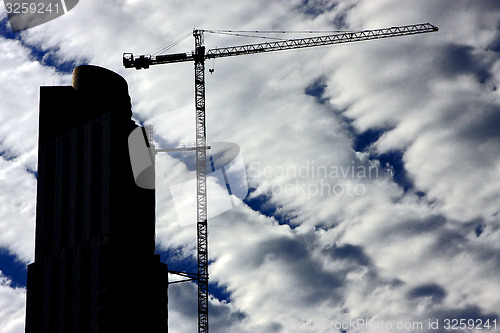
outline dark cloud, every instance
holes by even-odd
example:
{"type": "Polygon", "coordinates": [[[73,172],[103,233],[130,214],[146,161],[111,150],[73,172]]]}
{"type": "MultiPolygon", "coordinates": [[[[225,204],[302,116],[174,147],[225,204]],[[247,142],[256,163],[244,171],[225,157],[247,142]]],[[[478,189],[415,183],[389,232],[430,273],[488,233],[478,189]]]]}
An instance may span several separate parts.
{"type": "Polygon", "coordinates": [[[339,297],[337,289],[343,285],[344,275],[325,270],[321,262],[314,258],[309,249],[312,245],[313,237],[309,236],[301,236],[293,238],[282,237],[260,242],[257,246],[257,251],[251,254],[255,264],[261,265],[265,262],[269,262],[284,267],[284,272],[293,282],[293,286],[289,286],[296,290],[297,296],[301,303],[314,304],[327,299],[334,299],[339,297]]]}
{"type": "MultiPolygon", "coordinates": [[[[248,195],[243,201],[243,202],[255,211],[263,215],[268,217],[272,217],[277,220],[280,225],[284,224],[289,225],[291,229],[294,229],[297,225],[291,221],[296,217],[294,214],[284,214],[282,206],[272,201],[272,196],[269,194],[254,195],[256,196],[248,195]]],[[[256,190],[255,188],[249,188],[249,194],[250,194],[256,190]]]]}
{"type": "Polygon", "coordinates": [[[420,234],[425,233],[436,232],[442,228],[446,223],[446,218],[441,215],[429,215],[422,219],[418,220],[411,220],[401,225],[401,229],[407,231],[405,232],[408,236],[411,235],[420,234]]]}
{"type": "Polygon", "coordinates": [[[308,259],[308,251],[300,241],[292,238],[283,237],[264,241],[257,244],[257,251],[251,255],[256,261],[256,265],[259,266],[263,264],[267,260],[276,260],[290,263],[299,262],[308,259]]]}
{"type": "Polygon", "coordinates": [[[359,133],[355,133],[353,143],[353,148],[355,151],[362,152],[369,149],[372,144],[376,142],[382,135],[392,128],[371,128],[359,133]]]}
{"type": "MultiPolygon", "coordinates": [[[[0,158],[1,158],[7,161],[11,161],[16,159],[18,157],[12,153],[8,151],[0,151],[0,158]]],[[[1,143],[0,141],[0,145],[1,147],[1,143]]]]}
{"type": "Polygon", "coordinates": [[[196,285],[192,283],[181,283],[175,284],[169,286],[168,294],[169,300],[169,308],[175,308],[177,312],[186,318],[196,318],[197,314],[197,308],[196,285]]]}
{"type": "Polygon", "coordinates": [[[414,183],[407,171],[403,160],[404,152],[397,150],[393,150],[378,155],[376,159],[379,159],[382,166],[385,166],[393,170],[393,178],[396,183],[402,187],[405,192],[414,188],[414,183]]]}
{"type": "Polygon", "coordinates": [[[477,53],[475,48],[469,45],[461,44],[448,44],[440,46],[442,47],[437,58],[437,64],[439,67],[442,75],[452,78],[462,75],[471,75],[475,77],[477,81],[484,83],[490,79],[493,75],[491,71],[491,67],[493,64],[487,58],[477,53]]]}
{"type": "MultiPolygon", "coordinates": [[[[210,326],[211,330],[218,332],[229,332],[232,327],[240,325],[242,320],[248,317],[246,314],[238,310],[234,311],[228,304],[224,303],[219,303],[209,302],[210,326]]],[[[194,317],[193,320],[197,320],[194,317]]]]}
{"type": "Polygon", "coordinates": [[[500,19],[497,26],[497,34],[495,38],[488,44],[487,49],[495,52],[500,53],[500,19]]]}
{"type": "MultiPolygon", "coordinates": [[[[196,330],[197,316],[197,287],[195,283],[184,283],[174,284],[169,286],[169,309],[175,309],[175,315],[180,316],[185,324],[182,326],[192,328],[189,330],[196,330]]],[[[210,323],[211,329],[217,332],[231,332],[232,328],[239,325],[247,316],[246,314],[232,307],[229,303],[221,302],[209,302],[210,323]]]]}
{"type": "Polygon", "coordinates": [[[490,267],[490,271],[499,273],[500,269],[500,249],[489,248],[485,243],[483,246],[480,246],[471,251],[477,258],[477,262],[482,262],[483,266],[490,267]]]}
{"type": "Polygon", "coordinates": [[[490,42],[487,48],[487,49],[495,52],[500,53],[500,34],[491,42],[490,42]]]}
{"type": "Polygon", "coordinates": [[[327,78],[324,76],[322,76],[318,78],[304,89],[305,94],[311,96],[315,97],[317,102],[321,104],[322,104],[328,101],[328,99],[324,97],[325,90],[327,86],[327,78]]]}
{"type": "Polygon", "coordinates": [[[405,221],[396,225],[388,225],[379,229],[378,231],[380,235],[384,235],[384,239],[399,239],[402,237],[406,239],[418,235],[432,233],[439,234],[447,222],[447,218],[442,215],[436,214],[432,214],[419,219],[410,218],[405,220],[405,221]]]}
{"type": "Polygon", "coordinates": [[[366,255],[362,247],[349,244],[345,244],[341,246],[335,246],[323,251],[330,255],[333,260],[345,260],[353,262],[358,265],[363,266],[372,266],[372,261],[369,256],[366,255]]]}
{"type": "Polygon", "coordinates": [[[442,46],[442,50],[439,53],[441,57],[439,63],[443,74],[447,74],[452,76],[471,72],[475,68],[477,67],[475,59],[472,53],[475,49],[471,46],[465,45],[449,44],[451,45],[442,46]]]}
{"type": "MultiPolygon", "coordinates": [[[[486,227],[486,224],[482,218],[478,218],[464,224],[464,228],[468,229],[471,232],[475,233],[476,237],[480,237],[483,233],[486,227]]],[[[468,232],[466,231],[466,233],[470,233],[468,232]]]]}
{"type": "Polygon", "coordinates": [[[457,134],[458,139],[465,140],[472,140],[475,144],[479,143],[484,144],[488,142],[496,144],[500,138],[500,105],[485,105],[481,106],[472,106],[468,108],[468,112],[471,116],[469,121],[462,126],[457,134]]]}
{"type": "Polygon", "coordinates": [[[479,237],[481,236],[484,230],[484,225],[480,224],[479,223],[475,229],[476,236],[479,237]]]}
{"type": "Polygon", "coordinates": [[[487,242],[483,242],[481,237],[487,225],[483,223],[481,219],[475,219],[470,222],[460,223],[456,221],[447,221],[447,225],[441,228],[435,230],[435,237],[432,245],[430,246],[428,255],[431,257],[440,256],[451,258],[456,258],[465,253],[471,257],[487,271],[495,272],[500,271],[500,249],[491,248],[487,242]]]}
{"type": "Polygon", "coordinates": [[[325,0],[319,0],[321,1],[313,0],[315,1],[307,0],[302,0],[300,4],[297,7],[300,11],[304,13],[315,17],[334,9],[338,5],[337,1],[325,0]]]}
{"type": "Polygon", "coordinates": [[[427,298],[431,298],[433,302],[437,303],[441,303],[445,297],[446,297],[447,293],[445,289],[439,285],[434,283],[425,284],[414,288],[407,294],[410,299],[427,298]]]}
{"type": "Polygon", "coordinates": [[[456,256],[460,252],[466,251],[470,250],[467,245],[468,241],[462,233],[458,231],[447,229],[441,229],[436,235],[435,241],[433,245],[430,250],[435,254],[452,256],[456,256]]]}

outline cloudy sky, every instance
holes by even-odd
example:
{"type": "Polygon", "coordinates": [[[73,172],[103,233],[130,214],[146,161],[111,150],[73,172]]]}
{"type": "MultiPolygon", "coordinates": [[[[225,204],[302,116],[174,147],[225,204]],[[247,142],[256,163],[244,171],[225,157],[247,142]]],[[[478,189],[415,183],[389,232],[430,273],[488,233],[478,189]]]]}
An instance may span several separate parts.
{"type": "MultiPolygon", "coordinates": [[[[381,332],[391,331],[426,332],[436,321],[442,331],[448,320],[463,319],[469,324],[483,325],[484,331],[500,332],[500,289],[500,90],[500,2],[492,0],[362,0],[196,1],[84,0],[61,18],[19,33],[12,33],[4,6],[0,4],[0,333],[24,333],[26,265],[33,261],[35,208],[39,86],[70,85],[73,66],[92,63],[118,72],[127,79],[136,121],[154,126],[157,144],[173,146],[194,141],[193,65],[189,63],[162,65],[139,71],[122,68],[122,52],[151,53],[191,32],[193,28],[231,30],[361,30],[429,22],[439,27],[437,33],[310,49],[218,59],[206,63],[215,73],[207,75],[207,141],[238,144],[241,152],[227,171],[242,186],[248,183],[249,195],[232,209],[227,209],[214,177],[210,177],[213,198],[209,232],[210,280],[210,327],[213,332],[341,332],[381,332]]],[[[157,250],[172,269],[195,270],[195,227],[188,222],[193,212],[192,197],[184,194],[194,176],[188,155],[158,154],[157,187],[157,250]]],[[[190,283],[172,285],[169,291],[169,332],[194,332],[196,328],[196,286],[190,283]]],[[[238,36],[205,34],[207,48],[267,41],[238,36]]],[[[191,36],[167,53],[191,52],[194,42],[191,36]]]]}

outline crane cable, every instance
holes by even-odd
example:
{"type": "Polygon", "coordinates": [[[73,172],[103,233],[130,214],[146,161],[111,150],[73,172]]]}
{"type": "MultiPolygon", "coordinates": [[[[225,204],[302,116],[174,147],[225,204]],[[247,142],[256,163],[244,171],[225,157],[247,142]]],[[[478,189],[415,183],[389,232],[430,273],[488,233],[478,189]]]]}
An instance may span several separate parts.
{"type": "Polygon", "coordinates": [[[240,37],[259,38],[263,39],[282,40],[284,39],[282,38],[272,37],[266,36],[250,35],[229,31],[223,32],[225,31],[216,31],[206,30],[206,32],[215,34],[224,35],[228,35],[240,37]]]}
{"type": "Polygon", "coordinates": [[[338,33],[347,32],[353,32],[349,30],[204,30],[202,31],[213,33],[263,33],[267,34],[278,33],[303,33],[301,34],[308,33],[327,33],[334,32],[338,33]]]}
{"type": "Polygon", "coordinates": [[[267,36],[255,35],[256,34],[316,34],[323,33],[321,34],[330,33],[340,33],[351,32],[353,31],[341,30],[289,30],[291,31],[283,30],[222,30],[203,30],[204,32],[222,35],[228,35],[240,37],[244,37],[255,38],[276,40],[280,41],[285,40],[290,38],[286,37],[271,37],[267,36]]]}
{"type": "Polygon", "coordinates": [[[287,38],[270,37],[266,36],[254,35],[255,33],[259,34],[301,34],[338,33],[353,32],[346,30],[293,30],[289,31],[283,30],[278,31],[276,30],[203,30],[206,32],[215,34],[228,35],[243,37],[258,38],[267,39],[282,40],[287,38]],[[249,35],[249,33],[253,33],[253,35],[249,35]]]}
{"type": "Polygon", "coordinates": [[[183,36],[177,40],[159,49],[157,49],[157,51],[152,52],[151,55],[157,55],[166,51],[177,45],[192,35],[191,31],[190,33],[187,34],[183,36]]]}
{"type": "MultiPolygon", "coordinates": [[[[266,34],[301,34],[334,33],[338,33],[351,32],[353,31],[341,30],[277,30],[203,30],[204,32],[223,35],[230,35],[240,37],[256,38],[278,40],[283,40],[288,38],[282,38],[265,36],[253,35],[257,33],[266,34]]],[[[153,56],[163,53],[177,45],[192,35],[192,33],[190,32],[178,39],[150,53],[153,56]]]]}

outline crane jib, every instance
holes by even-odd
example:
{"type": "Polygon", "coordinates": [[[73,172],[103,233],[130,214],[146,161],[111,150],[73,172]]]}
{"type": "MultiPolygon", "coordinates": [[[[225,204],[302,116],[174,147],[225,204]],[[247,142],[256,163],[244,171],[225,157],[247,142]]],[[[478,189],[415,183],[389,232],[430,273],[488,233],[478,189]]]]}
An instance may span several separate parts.
{"type": "MultiPolygon", "coordinates": [[[[136,69],[147,68],[152,65],[180,62],[195,61],[203,61],[206,59],[210,59],[248,54],[261,53],[285,50],[354,42],[410,35],[439,31],[437,27],[429,23],[420,24],[361,31],[357,32],[351,32],[339,33],[331,35],[294,39],[287,39],[274,42],[261,43],[210,49],[205,52],[203,45],[193,53],[180,53],[154,56],[146,55],[135,57],[130,53],[125,53],[123,57],[123,63],[126,68],[131,68],[135,67],[136,69]]],[[[201,31],[195,30],[199,33],[201,31]]]]}
{"type": "Polygon", "coordinates": [[[264,43],[237,46],[211,49],[206,52],[206,59],[257,53],[271,52],[275,51],[304,48],[361,41],[401,36],[419,34],[429,32],[439,31],[437,27],[429,23],[422,24],[387,28],[372,30],[368,30],[356,32],[351,32],[315,37],[295,39],[288,39],[280,41],[264,43]]]}

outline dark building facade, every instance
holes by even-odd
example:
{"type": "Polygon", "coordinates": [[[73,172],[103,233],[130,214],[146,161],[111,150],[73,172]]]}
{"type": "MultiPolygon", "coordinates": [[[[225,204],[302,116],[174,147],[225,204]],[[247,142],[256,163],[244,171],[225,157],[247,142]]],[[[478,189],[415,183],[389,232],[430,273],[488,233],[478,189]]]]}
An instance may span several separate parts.
{"type": "Polygon", "coordinates": [[[163,332],[167,332],[167,268],[155,253],[155,191],[138,187],[134,180],[128,150],[128,136],[137,126],[131,119],[131,107],[127,83],[121,76],[106,69],[94,66],[81,66],[74,69],[72,86],[41,87],[40,97],[38,170],[35,261],[28,266],[26,333],[163,332]]]}

